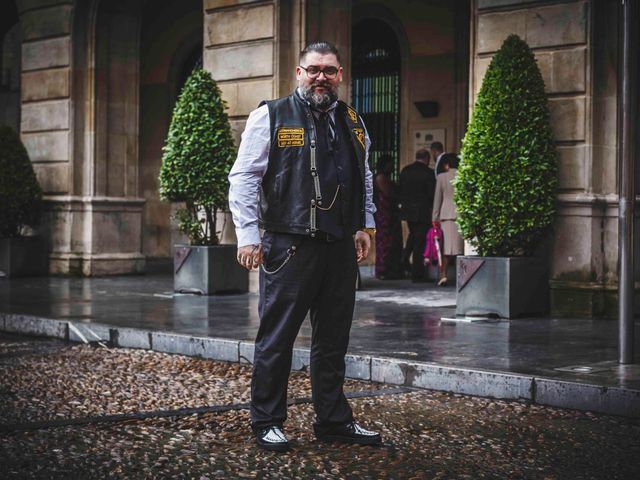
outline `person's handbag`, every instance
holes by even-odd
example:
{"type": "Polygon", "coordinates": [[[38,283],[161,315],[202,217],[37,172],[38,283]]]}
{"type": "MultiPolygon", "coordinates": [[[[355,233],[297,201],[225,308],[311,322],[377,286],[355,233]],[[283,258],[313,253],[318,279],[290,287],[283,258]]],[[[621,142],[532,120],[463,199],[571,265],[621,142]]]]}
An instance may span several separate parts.
{"type": "Polygon", "coordinates": [[[423,255],[425,265],[431,264],[440,266],[442,265],[441,244],[443,235],[440,227],[433,226],[433,227],[429,229],[426,235],[426,243],[423,255]]]}

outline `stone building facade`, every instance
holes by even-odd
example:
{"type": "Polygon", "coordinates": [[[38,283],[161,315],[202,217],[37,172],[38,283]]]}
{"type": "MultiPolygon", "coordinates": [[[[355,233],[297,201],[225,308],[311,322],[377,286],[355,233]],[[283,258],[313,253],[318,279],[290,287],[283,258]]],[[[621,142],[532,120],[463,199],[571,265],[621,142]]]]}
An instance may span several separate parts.
{"type": "Polygon", "coordinates": [[[0,89],[1,120],[18,128],[46,195],[47,211],[44,233],[50,240],[50,273],[92,275],[143,272],[151,259],[170,259],[177,235],[170,221],[172,206],[159,200],[158,185],[161,151],[176,98],[189,70],[200,63],[213,74],[223,93],[236,139],[240,136],[249,113],[261,100],[282,96],[293,90],[298,52],[307,41],[322,38],[332,41],[341,49],[346,74],[342,96],[347,102],[355,98],[354,81],[361,59],[354,57],[361,42],[374,41],[383,32],[358,30],[358,26],[384,24],[397,48],[394,114],[398,168],[412,161],[415,150],[425,138],[443,139],[448,151],[458,151],[475,97],[492,56],[510,32],[525,39],[535,52],[549,95],[560,168],[557,220],[552,243],[552,301],[555,312],[570,315],[601,315],[614,310],[617,284],[618,2],[589,0],[419,0],[189,0],[179,1],[123,0],[11,0],[4,2],[0,27],[2,54],[0,89]]]}

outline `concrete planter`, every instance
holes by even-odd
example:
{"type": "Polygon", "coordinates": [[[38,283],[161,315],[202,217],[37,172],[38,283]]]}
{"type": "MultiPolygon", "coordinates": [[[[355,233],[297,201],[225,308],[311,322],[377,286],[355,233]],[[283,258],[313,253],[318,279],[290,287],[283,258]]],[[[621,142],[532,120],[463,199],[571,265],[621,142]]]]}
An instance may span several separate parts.
{"type": "Polygon", "coordinates": [[[495,314],[504,318],[513,318],[530,315],[549,313],[549,291],[547,262],[537,257],[494,257],[460,256],[457,259],[457,300],[456,315],[482,315],[495,314]]]}
{"type": "Polygon", "coordinates": [[[26,237],[22,237],[0,238],[0,277],[39,276],[48,274],[48,255],[46,242],[44,238],[37,236],[30,236],[26,237]]]}
{"type": "Polygon", "coordinates": [[[248,272],[237,263],[236,258],[237,247],[233,245],[201,246],[175,245],[174,258],[174,288],[175,292],[192,293],[197,293],[205,295],[227,292],[243,293],[248,291],[248,272]]]}

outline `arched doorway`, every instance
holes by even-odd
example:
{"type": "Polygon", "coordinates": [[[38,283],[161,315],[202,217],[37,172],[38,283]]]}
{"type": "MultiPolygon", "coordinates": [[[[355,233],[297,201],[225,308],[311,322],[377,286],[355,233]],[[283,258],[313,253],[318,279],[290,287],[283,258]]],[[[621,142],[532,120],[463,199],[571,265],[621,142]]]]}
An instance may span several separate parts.
{"type": "Polygon", "coordinates": [[[196,46],[191,48],[186,54],[178,52],[174,55],[175,59],[179,64],[176,71],[169,80],[173,82],[172,93],[171,110],[172,110],[188,78],[195,69],[203,69],[203,54],[202,56],[203,46],[201,41],[196,46]]]}
{"type": "Polygon", "coordinates": [[[400,81],[401,59],[398,41],[393,30],[382,20],[370,18],[361,21],[353,26],[352,45],[352,103],[362,116],[372,142],[369,159],[372,170],[381,155],[391,155],[394,160],[396,177],[399,170],[400,144],[400,81]]]}
{"type": "Polygon", "coordinates": [[[202,0],[184,0],[180,2],[146,0],[141,22],[140,59],[140,192],[145,201],[142,230],[142,249],[147,261],[147,271],[171,271],[172,246],[183,239],[171,219],[175,205],[160,200],[158,179],[162,155],[162,150],[168,131],[174,106],[185,82],[194,68],[202,66],[203,24],[202,0]]]}

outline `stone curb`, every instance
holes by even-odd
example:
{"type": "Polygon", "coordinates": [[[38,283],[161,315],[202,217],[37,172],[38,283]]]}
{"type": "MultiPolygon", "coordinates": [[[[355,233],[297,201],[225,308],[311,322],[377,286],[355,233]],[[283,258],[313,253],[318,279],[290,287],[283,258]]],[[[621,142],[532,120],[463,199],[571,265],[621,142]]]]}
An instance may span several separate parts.
{"type": "MultiPolygon", "coordinates": [[[[536,404],[632,417],[640,417],[640,390],[627,389],[516,374],[448,366],[389,358],[347,354],[345,360],[347,377],[355,379],[461,394],[510,400],[522,400],[536,404]]],[[[8,332],[60,338],[68,341],[81,342],[104,341],[123,348],[139,348],[162,352],[230,362],[249,363],[253,362],[254,348],[253,342],[161,332],[93,323],[85,324],[25,315],[0,313],[0,330],[8,332]]],[[[292,362],[292,370],[308,370],[310,350],[295,347],[292,362]]]]}

